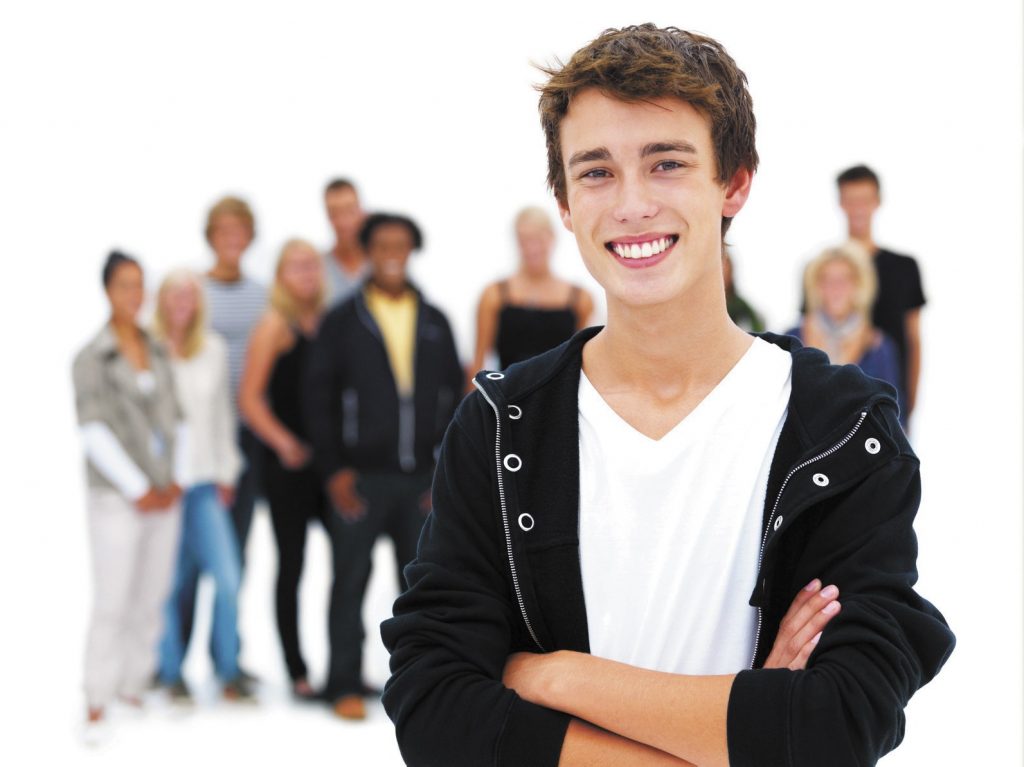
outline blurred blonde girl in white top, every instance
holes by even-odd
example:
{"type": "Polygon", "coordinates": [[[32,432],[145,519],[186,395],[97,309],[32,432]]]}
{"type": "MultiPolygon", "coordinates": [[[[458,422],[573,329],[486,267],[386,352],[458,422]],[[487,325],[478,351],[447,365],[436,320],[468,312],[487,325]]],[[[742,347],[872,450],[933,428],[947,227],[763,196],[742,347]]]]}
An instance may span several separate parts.
{"type": "Polygon", "coordinates": [[[211,575],[216,586],[211,634],[211,647],[215,670],[224,687],[224,696],[232,700],[253,698],[250,682],[239,674],[238,600],[241,572],[239,545],[229,512],[242,460],[235,440],[236,424],[229,388],[228,355],[226,341],[206,328],[204,292],[197,276],[183,269],[169,274],[160,285],[154,321],[154,335],[165,342],[170,354],[176,389],[190,431],[191,483],[184,491],[182,530],[175,582],[165,610],[166,624],[160,648],[159,678],[176,702],[191,703],[191,696],[181,674],[185,651],[182,634],[180,601],[183,585],[193,582],[199,572],[211,575]]]}

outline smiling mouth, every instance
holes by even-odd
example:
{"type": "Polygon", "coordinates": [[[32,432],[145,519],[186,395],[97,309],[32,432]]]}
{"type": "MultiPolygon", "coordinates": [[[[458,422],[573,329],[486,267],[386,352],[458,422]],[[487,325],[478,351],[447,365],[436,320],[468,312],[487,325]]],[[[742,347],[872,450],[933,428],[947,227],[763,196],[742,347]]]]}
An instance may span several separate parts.
{"type": "Polygon", "coordinates": [[[641,242],[622,243],[613,241],[606,243],[605,247],[610,252],[622,258],[634,260],[649,258],[661,254],[673,246],[679,239],[677,235],[670,235],[641,242]]]}

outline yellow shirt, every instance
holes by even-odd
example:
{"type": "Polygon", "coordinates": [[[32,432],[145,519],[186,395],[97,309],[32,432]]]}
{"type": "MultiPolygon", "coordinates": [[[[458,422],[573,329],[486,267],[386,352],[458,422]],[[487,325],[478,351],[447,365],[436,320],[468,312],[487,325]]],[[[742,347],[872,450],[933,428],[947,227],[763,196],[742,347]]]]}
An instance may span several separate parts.
{"type": "Polygon", "coordinates": [[[398,391],[402,397],[412,394],[414,383],[414,356],[416,323],[418,307],[417,294],[409,289],[396,299],[372,285],[368,284],[365,290],[366,304],[381,332],[398,391]]]}

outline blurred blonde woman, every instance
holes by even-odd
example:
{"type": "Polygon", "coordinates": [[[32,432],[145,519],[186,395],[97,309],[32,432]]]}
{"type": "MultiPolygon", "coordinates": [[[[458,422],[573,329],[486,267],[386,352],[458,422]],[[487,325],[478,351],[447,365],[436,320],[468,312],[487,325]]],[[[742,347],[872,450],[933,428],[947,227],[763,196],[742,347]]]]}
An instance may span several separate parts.
{"type": "Polygon", "coordinates": [[[239,672],[238,597],[241,575],[239,544],[229,511],[242,461],[236,442],[237,426],[230,394],[227,344],[221,336],[206,329],[206,308],[203,287],[197,275],[182,269],[166,276],[159,289],[152,332],[169,350],[177,393],[189,428],[191,453],[190,485],[184,489],[182,529],[174,586],[165,611],[166,623],[160,647],[159,679],[176,703],[190,703],[192,699],[182,674],[185,647],[182,634],[180,602],[183,588],[194,582],[200,573],[210,574],[215,584],[211,644],[215,672],[221,681],[225,697],[232,700],[253,700],[251,682],[239,672]]]}
{"type": "Polygon", "coordinates": [[[470,377],[484,367],[487,353],[495,352],[501,368],[536,355],[560,344],[586,325],[593,311],[593,300],[587,291],[558,277],[551,271],[550,261],[555,241],[555,232],[548,214],[540,207],[527,207],[519,212],[515,220],[515,234],[519,252],[519,268],[510,277],[488,285],[482,293],[477,314],[477,337],[474,359],[469,372],[470,377]]]}
{"type": "Polygon", "coordinates": [[[294,696],[304,700],[314,697],[299,642],[297,593],[303,566],[307,525],[310,520],[319,520],[331,534],[326,517],[327,504],[318,475],[314,472],[304,424],[301,393],[303,373],[310,347],[324,310],[325,288],[322,258],[308,241],[293,239],[284,245],[277,263],[274,282],[270,292],[270,306],[252,332],[240,386],[239,406],[243,419],[263,444],[266,452],[264,481],[278,552],[278,569],[275,598],[277,625],[294,696]]]}
{"type": "MultiPolygon", "coordinates": [[[[856,364],[868,375],[885,381],[895,386],[901,407],[904,400],[903,392],[899,391],[899,357],[894,341],[871,323],[871,311],[877,288],[876,278],[868,253],[854,241],[826,250],[808,264],[803,275],[806,300],[806,313],[799,326],[789,331],[806,345],[820,349],[827,354],[833,364],[856,364]]],[[[906,427],[905,418],[901,412],[901,421],[906,427]]]]}

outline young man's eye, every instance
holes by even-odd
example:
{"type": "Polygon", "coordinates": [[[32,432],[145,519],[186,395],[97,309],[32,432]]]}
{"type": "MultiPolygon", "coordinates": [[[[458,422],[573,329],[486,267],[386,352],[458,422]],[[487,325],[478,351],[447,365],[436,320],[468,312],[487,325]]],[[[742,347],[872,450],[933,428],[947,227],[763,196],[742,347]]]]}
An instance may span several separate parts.
{"type": "Polygon", "coordinates": [[[666,171],[676,170],[686,167],[686,164],[675,160],[665,160],[660,162],[656,165],[656,169],[666,171]]]}
{"type": "Polygon", "coordinates": [[[594,179],[605,178],[609,176],[609,174],[605,169],[595,168],[596,169],[587,170],[580,174],[579,179],[594,179]]]}

